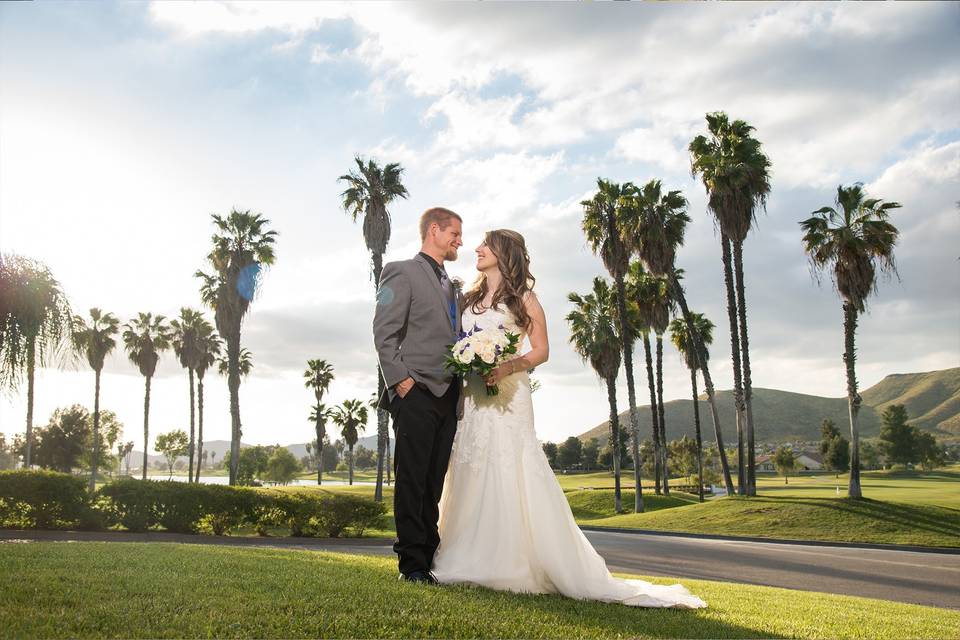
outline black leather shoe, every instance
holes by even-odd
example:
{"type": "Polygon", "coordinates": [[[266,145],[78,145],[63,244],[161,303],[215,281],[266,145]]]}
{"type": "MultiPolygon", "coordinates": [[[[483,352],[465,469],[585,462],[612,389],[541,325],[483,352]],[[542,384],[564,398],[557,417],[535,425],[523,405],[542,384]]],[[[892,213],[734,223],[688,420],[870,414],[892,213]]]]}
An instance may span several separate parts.
{"type": "Polygon", "coordinates": [[[405,574],[401,573],[399,577],[400,580],[404,580],[410,582],[427,583],[431,583],[430,577],[426,571],[418,570],[405,574]]]}

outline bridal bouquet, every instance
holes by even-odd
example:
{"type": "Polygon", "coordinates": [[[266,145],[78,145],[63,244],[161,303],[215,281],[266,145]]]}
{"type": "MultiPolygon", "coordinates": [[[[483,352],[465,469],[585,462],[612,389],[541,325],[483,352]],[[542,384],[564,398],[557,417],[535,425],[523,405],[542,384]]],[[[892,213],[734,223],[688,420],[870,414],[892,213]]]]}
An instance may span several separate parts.
{"type": "MultiPolygon", "coordinates": [[[[516,354],[519,344],[519,335],[506,331],[502,324],[495,329],[482,329],[475,324],[473,329],[468,332],[461,332],[458,341],[450,346],[450,352],[445,359],[445,366],[454,373],[464,376],[470,373],[474,373],[484,378],[505,360],[507,355],[516,354]]],[[[491,396],[499,394],[499,388],[494,385],[486,387],[487,396],[491,396]]]]}

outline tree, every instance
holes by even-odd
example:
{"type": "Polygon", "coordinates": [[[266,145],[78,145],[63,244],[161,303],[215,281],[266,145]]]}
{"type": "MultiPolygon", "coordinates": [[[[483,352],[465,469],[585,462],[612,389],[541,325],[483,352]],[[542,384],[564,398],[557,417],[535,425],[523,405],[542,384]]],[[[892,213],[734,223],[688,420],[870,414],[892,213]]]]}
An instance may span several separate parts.
{"type": "MultiPolygon", "coordinates": [[[[252,358],[252,354],[246,347],[241,347],[238,359],[238,373],[241,378],[247,378],[252,371],[253,367],[252,358]]],[[[217,357],[218,373],[225,377],[229,377],[229,360],[224,353],[217,357]]]]}
{"type": "Polygon", "coordinates": [[[36,439],[34,461],[39,466],[61,472],[68,473],[80,465],[80,460],[84,453],[89,440],[91,423],[88,411],[78,403],[69,407],[55,409],[46,426],[35,430],[33,435],[36,439]]]}
{"type": "Polygon", "coordinates": [[[96,465],[98,469],[108,469],[112,471],[115,461],[113,454],[113,447],[123,433],[123,425],[119,420],[115,412],[104,409],[100,411],[100,423],[98,431],[99,442],[94,447],[92,430],[88,430],[86,439],[80,459],[80,467],[93,469],[93,452],[96,448],[97,454],[96,465]]]}
{"type": "Polygon", "coordinates": [[[194,275],[202,280],[201,295],[204,303],[214,311],[217,331],[226,342],[228,367],[227,371],[231,419],[231,461],[229,481],[231,485],[236,484],[242,431],[239,404],[241,324],[258,289],[264,268],[274,264],[276,259],[274,245],[277,232],[267,228],[270,221],[253,212],[232,210],[226,218],[216,214],[211,215],[217,231],[211,238],[213,246],[207,258],[214,273],[208,274],[198,270],[194,275]]]}
{"type": "MultiPolygon", "coordinates": [[[[204,403],[204,379],[207,369],[217,363],[221,355],[223,343],[221,338],[215,333],[214,328],[206,319],[201,319],[197,326],[197,357],[195,370],[197,378],[197,410],[198,426],[196,452],[202,452],[204,463],[208,453],[203,449],[204,403]]],[[[241,360],[241,376],[246,376],[252,366],[249,361],[249,356],[245,364],[243,354],[241,360]]],[[[200,462],[198,458],[196,467],[194,482],[200,483],[200,462]]]]}
{"type": "MultiPolygon", "coordinates": [[[[333,367],[324,360],[318,359],[310,359],[307,363],[307,368],[303,373],[305,387],[314,390],[315,404],[309,418],[314,424],[317,444],[317,461],[323,461],[323,448],[326,434],[325,423],[331,416],[330,410],[322,402],[322,398],[327,391],[335,376],[333,367]]],[[[323,465],[318,462],[317,473],[317,482],[318,486],[322,484],[323,465]]]]}
{"type": "Polygon", "coordinates": [[[570,470],[580,468],[583,461],[583,446],[581,441],[575,436],[571,436],[558,446],[558,462],[562,470],[570,470]]]}
{"type": "Polygon", "coordinates": [[[943,447],[939,446],[933,434],[929,432],[916,430],[914,447],[916,452],[915,459],[919,462],[924,470],[931,470],[943,465],[946,463],[946,453],[943,447]]]}
{"type": "Polygon", "coordinates": [[[145,379],[144,411],[143,418],[144,446],[142,470],[142,479],[146,480],[147,468],[147,453],[149,438],[149,420],[151,381],[155,373],[160,354],[171,347],[171,329],[165,321],[165,316],[140,312],[138,318],[125,323],[122,337],[129,360],[136,365],[145,379]]]}
{"type": "Polygon", "coordinates": [[[788,484],[788,474],[795,469],[796,461],[793,452],[789,447],[781,446],[776,451],[773,457],[774,465],[778,472],[784,476],[785,484],[788,484]]]}
{"type": "Polygon", "coordinates": [[[550,467],[554,469],[558,469],[558,447],[556,443],[550,442],[549,441],[543,443],[542,447],[550,467]]]}
{"type": "Polygon", "coordinates": [[[888,406],[881,415],[882,425],[879,437],[881,449],[889,464],[908,464],[917,460],[916,441],[916,431],[914,427],[908,424],[908,415],[903,404],[894,404],[888,406]]]}
{"type": "MultiPolygon", "coordinates": [[[[401,180],[403,169],[398,163],[388,163],[382,169],[372,157],[365,162],[358,156],[354,158],[357,169],[337,178],[348,185],[341,195],[343,208],[355,222],[362,216],[362,227],[364,242],[371,255],[373,284],[375,295],[378,288],[383,264],[383,257],[391,235],[391,223],[388,206],[398,198],[407,198],[409,194],[401,180]]],[[[374,499],[378,502],[383,500],[382,494],[385,452],[389,453],[389,413],[383,409],[377,409],[378,463],[374,499]]],[[[385,386],[378,362],[377,369],[377,397],[383,396],[385,386]]]]}
{"type": "Polygon", "coordinates": [[[364,430],[368,419],[367,407],[359,400],[346,400],[334,410],[333,419],[341,428],[341,433],[349,452],[348,458],[349,472],[349,484],[353,485],[354,458],[353,453],[354,447],[358,439],[358,433],[364,430]]]}
{"type": "Polygon", "coordinates": [[[340,454],[336,447],[331,445],[329,441],[329,437],[325,436],[326,441],[322,452],[321,461],[323,471],[328,472],[335,471],[340,460],[340,454]]]}
{"type": "MultiPolygon", "coordinates": [[[[702,479],[704,475],[703,462],[703,449],[701,431],[699,405],[699,396],[696,373],[699,368],[699,360],[694,351],[693,342],[685,321],[678,318],[670,322],[671,341],[683,358],[686,365],[690,371],[697,457],[697,477],[702,479]]],[[[704,360],[709,361],[709,352],[706,347],[712,344],[715,325],[702,314],[691,312],[692,324],[700,339],[703,348],[701,355],[704,360]]],[[[700,502],[704,502],[704,489],[701,481],[698,492],[698,498],[700,502]]]]}
{"type": "MultiPolygon", "coordinates": [[[[866,469],[876,469],[880,467],[880,452],[875,444],[869,441],[865,441],[861,443],[860,458],[861,468],[866,469]]],[[[848,457],[849,455],[849,448],[848,450],[848,457]]]]}
{"type": "Polygon", "coordinates": [[[37,261],[14,254],[0,255],[0,387],[15,391],[22,376],[27,375],[27,405],[24,467],[29,469],[32,464],[34,389],[36,365],[47,365],[58,352],[66,354],[73,331],[73,315],[66,295],[48,267],[37,261]]]}
{"type": "MultiPolygon", "coordinates": [[[[125,461],[126,465],[126,475],[130,476],[130,455],[134,446],[134,441],[128,441],[125,443],[118,443],[118,461],[125,461]]],[[[118,473],[120,472],[118,463],[118,473]]]]}
{"type": "MultiPolygon", "coordinates": [[[[620,442],[616,394],[616,380],[620,367],[622,342],[612,319],[612,294],[606,280],[597,276],[593,281],[592,293],[584,295],[569,293],[568,298],[576,307],[565,317],[571,329],[570,340],[581,359],[589,363],[597,375],[606,384],[610,414],[611,442],[620,442]]],[[[620,459],[615,455],[613,464],[614,482],[615,513],[623,513],[620,480],[620,459]]]]}
{"type": "Polygon", "coordinates": [[[598,465],[598,458],[600,451],[599,441],[598,438],[592,437],[587,443],[583,445],[581,458],[583,467],[586,471],[594,470],[598,465]]]}
{"type": "MultiPolygon", "coordinates": [[[[237,485],[248,486],[256,484],[256,479],[266,473],[268,460],[274,449],[274,446],[267,447],[256,445],[242,448],[237,465],[237,485]]],[[[224,455],[222,465],[230,468],[232,451],[227,450],[224,455]]]]}
{"type": "Polygon", "coordinates": [[[841,435],[832,419],[827,418],[822,421],[820,429],[821,437],[819,448],[821,455],[826,455],[828,449],[831,441],[834,438],[841,435]]]}
{"type": "Polygon", "coordinates": [[[849,468],[849,441],[843,438],[833,421],[828,418],[821,423],[821,437],[819,449],[824,461],[825,468],[840,472],[846,472],[849,468]]]}
{"type": "MultiPolygon", "coordinates": [[[[630,266],[631,244],[628,233],[626,208],[629,202],[623,197],[634,189],[632,183],[619,184],[598,178],[596,194],[590,199],[580,202],[584,209],[582,228],[594,254],[599,254],[605,268],[613,279],[615,287],[614,304],[627,385],[630,422],[634,458],[638,457],[639,437],[639,419],[637,414],[632,355],[635,336],[626,308],[626,290],[625,279],[630,266]]],[[[635,512],[644,512],[640,470],[635,466],[634,472],[635,486],[635,512]]]]}
{"type": "Polygon", "coordinates": [[[636,313],[634,322],[637,330],[643,338],[652,419],[653,443],[655,453],[654,472],[655,492],[658,496],[663,491],[669,494],[669,487],[666,480],[665,417],[663,404],[662,363],[662,336],[668,325],[675,306],[670,296],[668,281],[662,277],[651,275],[645,268],[640,260],[631,263],[625,287],[628,299],[628,316],[634,315],[630,303],[635,304],[636,313]],[[650,330],[656,334],[657,344],[656,375],[654,371],[652,352],[649,337],[650,330]]]}
{"type": "Polygon", "coordinates": [[[838,434],[831,439],[825,453],[824,458],[827,468],[837,472],[845,472],[849,470],[849,461],[850,457],[849,450],[849,441],[838,434]]]}
{"type": "Polygon", "coordinates": [[[725,453],[719,416],[712,379],[710,374],[704,345],[693,324],[693,318],[688,306],[675,264],[676,251],[683,243],[686,225],[691,221],[686,212],[687,202],[679,190],[664,194],[660,180],[651,180],[631,196],[632,202],[631,234],[636,244],[636,253],[649,272],[666,278],[670,286],[670,296],[679,306],[696,354],[709,400],[723,475],[728,494],[733,494],[733,486],[725,453]]]}
{"type": "Polygon", "coordinates": [[[99,403],[101,374],[106,356],[116,347],[115,337],[118,331],[119,320],[111,313],[104,313],[98,308],[90,308],[91,321],[89,326],[81,316],[74,316],[74,330],[71,340],[75,350],[84,354],[88,363],[95,373],[95,390],[92,437],[93,441],[92,461],[88,489],[90,493],[94,492],[97,473],[97,464],[100,440],[99,435],[100,414],[99,403]]]}
{"type": "Polygon", "coordinates": [[[377,461],[375,451],[359,445],[356,450],[354,455],[356,468],[361,469],[369,469],[375,467],[377,461]]]}
{"type": "Polygon", "coordinates": [[[173,349],[182,367],[188,370],[189,394],[189,421],[188,482],[193,482],[193,477],[195,442],[195,372],[200,360],[199,334],[205,321],[200,311],[184,307],[180,311],[180,318],[171,321],[173,349]]]}
{"type": "Polygon", "coordinates": [[[266,463],[266,468],[263,478],[269,481],[285,485],[290,483],[295,477],[302,467],[300,462],[296,458],[287,448],[278,446],[270,455],[266,463]]]}
{"type": "Polygon", "coordinates": [[[862,400],[858,392],[855,368],[855,334],[859,314],[865,311],[866,298],[876,289],[876,266],[885,274],[897,273],[893,252],[899,232],[889,221],[889,212],[902,206],[896,202],[885,202],[878,198],[868,198],[860,182],[848,187],[838,186],[835,208],[823,206],[800,224],[804,233],[802,241],[814,275],[819,283],[820,274],[828,269],[842,301],[844,317],[844,355],[851,436],[850,474],[848,496],[856,498],[862,497],[859,460],[859,426],[858,415],[862,400]]]}
{"type": "Polygon", "coordinates": [[[771,163],[762,150],[761,143],[752,136],[754,128],[743,120],[730,120],[724,112],[706,113],[709,136],[699,135],[689,145],[692,175],[700,175],[708,196],[707,205],[720,230],[733,363],[738,440],[738,485],[740,494],[756,495],[755,464],[755,439],[752,408],[752,389],[743,267],[743,243],[756,220],[756,211],[764,206],[771,190],[770,173],[771,163]],[[746,430],[746,460],[744,460],[744,426],[746,430]],[[731,244],[734,265],[731,271],[731,244]]]}
{"type": "Polygon", "coordinates": [[[671,458],[675,460],[676,467],[683,475],[687,477],[688,482],[692,482],[692,477],[700,473],[700,465],[698,464],[699,450],[696,441],[683,434],[681,438],[671,441],[669,445],[671,458]]]}
{"type": "Polygon", "coordinates": [[[183,430],[178,429],[170,432],[158,434],[155,443],[155,449],[165,457],[167,462],[169,474],[169,478],[172,478],[174,464],[177,458],[186,454],[189,444],[188,436],[183,430]]]}

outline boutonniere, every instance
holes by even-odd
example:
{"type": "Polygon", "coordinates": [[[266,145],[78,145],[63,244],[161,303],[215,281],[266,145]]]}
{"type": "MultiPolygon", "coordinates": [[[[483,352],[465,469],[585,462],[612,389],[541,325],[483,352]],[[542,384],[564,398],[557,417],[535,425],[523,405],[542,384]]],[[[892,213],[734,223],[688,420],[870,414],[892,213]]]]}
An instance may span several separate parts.
{"type": "Polygon", "coordinates": [[[453,287],[458,292],[462,291],[464,285],[464,281],[458,277],[452,277],[451,280],[453,287]]]}

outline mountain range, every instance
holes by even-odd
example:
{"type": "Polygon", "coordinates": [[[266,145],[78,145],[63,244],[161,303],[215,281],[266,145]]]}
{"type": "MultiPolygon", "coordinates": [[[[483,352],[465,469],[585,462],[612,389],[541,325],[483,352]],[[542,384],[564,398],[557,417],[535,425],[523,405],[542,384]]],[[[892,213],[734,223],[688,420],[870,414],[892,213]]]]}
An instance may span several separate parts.
{"type": "MultiPolygon", "coordinates": [[[[860,392],[863,401],[859,414],[859,424],[861,437],[874,437],[880,433],[882,411],[891,404],[904,404],[913,425],[931,432],[942,442],[960,442],[960,367],[936,371],[889,375],[873,386],[860,392]]],[[[764,388],[754,388],[752,405],[757,442],[810,441],[820,439],[820,424],[826,418],[832,419],[843,434],[849,436],[848,402],[846,397],[832,398],[764,388]]],[[[694,437],[693,400],[674,400],[664,403],[666,435],[669,440],[684,436],[694,437]]],[[[732,390],[717,390],[716,397],[725,445],[736,443],[735,413],[732,390]]],[[[703,442],[716,441],[707,397],[704,392],[698,399],[703,442]]],[[[609,440],[609,419],[576,437],[585,442],[596,436],[602,446],[609,440]]],[[[638,408],[642,436],[649,437],[652,428],[649,404],[638,408]]],[[[619,414],[619,424],[629,426],[629,408],[619,414]]],[[[638,377],[638,387],[646,393],[645,377],[638,377]]]]}

